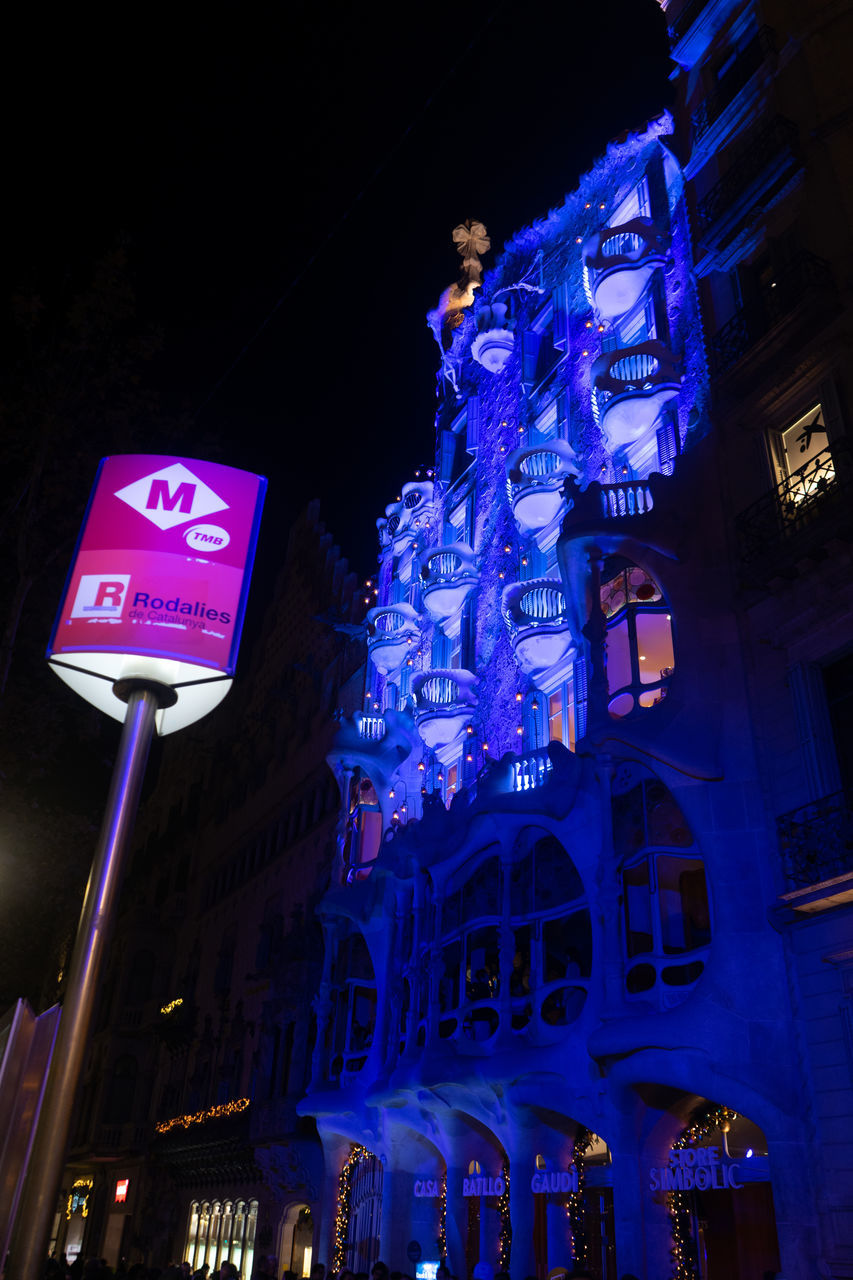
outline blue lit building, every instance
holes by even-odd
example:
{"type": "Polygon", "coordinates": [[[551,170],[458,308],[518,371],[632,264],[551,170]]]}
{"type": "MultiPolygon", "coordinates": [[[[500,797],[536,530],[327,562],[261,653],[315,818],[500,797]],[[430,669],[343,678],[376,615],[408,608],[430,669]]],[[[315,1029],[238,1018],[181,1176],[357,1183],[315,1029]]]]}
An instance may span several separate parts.
{"type": "Polygon", "coordinates": [[[517,235],[493,258],[481,223],[456,228],[463,275],[428,318],[438,345],[434,455],[410,472],[378,521],[378,570],[360,593],[313,507],[295,527],[246,691],[229,704],[239,751],[222,760],[203,729],[172,748],[149,810],[78,1111],[56,1239],[88,1252],[164,1264],[179,1253],[195,1267],[267,1257],[305,1277],[313,1262],[365,1271],[378,1256],[404,1271],[443,1260],[463,1280],[482,1262],[519,1280],[576,1263],[600,1280],[750,1280],[780,1271],[788,1280],[853,1277],[853,501],[848,416],[851,411],[851,10],[833,0],[664,0],[676,91],[672,112],[615,141],[559,208],[517,235]],[[201,792],[217,800],[203,821],[201,792]]]}
{"type": "Polygon", "coordinates": [[[816,152],[813,132],[843,93],[826,41],[838,17],[827,5],[795,42],[784,6],[694,0],[669,6],[678,95],[677,110],[614,142],[561,207],[511,240],[483,278],[486,229],[473,222],[455,231],[464,275],[429,318],[439,349],[435,461],[412,474],[379,521],[379,572],[368,584],[368,672],[362,709],[342,721],[330,758],[343,796],[337,883],[321,904],[326,946],[310,1086],[299,1110],[316,1119],[326,1161],[317,1255],[360,1270],[379,1255],[400,1266],[407,1247],[466,1276],[480,1260],[520,1278],[573,1262],[599,1275],[737,1277],[853,1274],[853,1199],[848,1154],[853,1134],[849,837],[850,734],[843,709],[850,687],[851,587],[843,402],[851,346],[844,306],[818,248],[846,262],[841,211],[833,228],[811,200],[850,176],[837,139],[816,152]]]}

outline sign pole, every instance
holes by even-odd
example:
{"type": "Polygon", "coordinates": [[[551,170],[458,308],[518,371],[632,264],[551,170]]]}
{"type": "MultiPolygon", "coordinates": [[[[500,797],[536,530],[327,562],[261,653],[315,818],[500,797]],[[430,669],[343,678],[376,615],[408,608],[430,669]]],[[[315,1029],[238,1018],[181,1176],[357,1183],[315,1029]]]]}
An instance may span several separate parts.
{"type": "Polygon", "coordinates": [[[122,881],[122,871],[137,807],[158,709],[176,700],[173,690],[149,681],[122,681],[114,686],[114,693],[128,704],[99,839],[83,904],[55,1050],[20,1208],[6,1280],[35,1280],[43,1273],[64,1163],[75,1095],[87,1047],[95,1000],[108,937],[122,881]]]}

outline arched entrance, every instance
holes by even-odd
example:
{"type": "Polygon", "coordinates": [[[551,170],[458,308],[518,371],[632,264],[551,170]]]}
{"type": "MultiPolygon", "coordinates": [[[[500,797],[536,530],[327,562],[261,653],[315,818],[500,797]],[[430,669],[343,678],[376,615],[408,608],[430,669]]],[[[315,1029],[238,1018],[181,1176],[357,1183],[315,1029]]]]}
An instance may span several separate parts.
{"type": "Polygon", "coordinates": [[[303,1202],[289,1205],[283,1217],[280,1228],[279,1256],[282,1270],[290,1270],[298,1277],[309,1277],[313,1260],[313,1245],[314,1225],[311,1207],[303,1202]]]}
{"type": "Polygon", "coordinates": [[[747,1280],[779,1269],[780,1263],[773,1198],[769,1177],[767,1142],[758,1126],[730,1108],[705,1101],[694,1109],[686,1126],[672,1144],[667,1164],[650,1170],[650,1189],[665,1195],[672,1223],[673,1254],[678,1266],[678,1275],[686,1280],[747,1280]]]}

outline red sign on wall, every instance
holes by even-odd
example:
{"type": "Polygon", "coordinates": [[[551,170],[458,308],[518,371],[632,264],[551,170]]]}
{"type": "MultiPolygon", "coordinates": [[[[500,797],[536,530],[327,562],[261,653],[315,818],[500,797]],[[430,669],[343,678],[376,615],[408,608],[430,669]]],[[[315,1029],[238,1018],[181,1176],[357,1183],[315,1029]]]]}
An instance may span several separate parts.
{"type": "Polygon", "coordinates": [[[129,1186],[129,1179],[121,1179],[116,1182],[114,1203],[126,1203],[129,1186]]]}

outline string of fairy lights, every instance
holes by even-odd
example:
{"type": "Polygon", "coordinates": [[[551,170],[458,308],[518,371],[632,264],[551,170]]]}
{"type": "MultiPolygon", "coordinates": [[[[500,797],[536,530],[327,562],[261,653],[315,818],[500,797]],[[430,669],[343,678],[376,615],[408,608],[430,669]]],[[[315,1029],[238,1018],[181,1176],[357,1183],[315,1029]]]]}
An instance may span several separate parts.
{"type": "Polygon", "coordinates": [[[500,1224],[499,1237],[498,1270],[508,1271],[510,1264],[512,1240],[512,1231],[510,1213],[510,1167],[508,1161],[504,1161],[502,1169],[504,1184],[504,1190],[498,1199],[498,1208],[500,1224]]]}
{"type": "MultiPolygon", "coordinates": [[[[673,1280],[699,1280],[698,1262],[691,1226],[691,1196],[689,1192],[674,1190],[667,1193],[667,1205],[671,1219],[673,1280]]],[[[672,1150],[680,1150],[700,1141],[717,1129],[727,1133],[733,1120],[737,1118],[737,1113],[724,1106],[713,1103],[707,1103],[694,1112],[690,1122],[672,1144],[672,1150]]]]}
{"type": "Polygon", "coordinates": [[[351,1203],[351,1187],[353,1171],[360,1162],[375,1158],[372,1152],[362,1145],[354,1145],[340,1172],[334,1232],[334,1247],[332,1269],[339,1274],[346,1266],[346,1249],[349,1230],[351,1203]]]}
{"type": "Polygon", "coordinates": [[[584,1156],[595,1143],[595,1135],[588,1129],[579,1125],[573,1142],[572,1163],[577,1170],[578,1180],[578,1190],[567,1195],[566,1209],[571,1239],[572,1255],[576,1266],[582,1266],[586,1263],[588,1255],[588,1237],[585,1227],[585,1221],[583,1195],[585,1176],[584,1156]]]}
{"type": "Polygon", "coordinates": [[[439,1258],[444,1261],[447,1255],[447,1239],[446,1235],[447,1219],[447,1181],[446,1176],[441,1180],[441,1187],[439,1211],[439,1225],[437,1242],[439,1258]]]}
{"type": "Polygon", "coordinates": [[[243,1098],[216,1105],[196,1113],[186,1113],[155,1124],[156,1133],[167,1133],[176,1127],[188,1128],[192,1126],[209,1120],[239,1113],[246,1110],[250,1104],[250,1098],[243,1098]]]}

